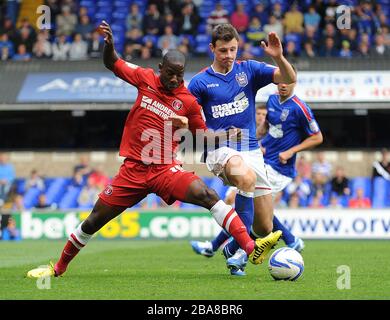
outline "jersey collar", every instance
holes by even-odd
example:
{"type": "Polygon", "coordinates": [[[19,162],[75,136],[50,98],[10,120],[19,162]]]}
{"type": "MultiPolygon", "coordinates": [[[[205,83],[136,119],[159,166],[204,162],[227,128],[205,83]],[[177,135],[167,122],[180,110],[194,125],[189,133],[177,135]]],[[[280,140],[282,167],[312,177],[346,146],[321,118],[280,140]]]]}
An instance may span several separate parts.
{"type": "Polygon", "coordinates": [[[207,72],[212,75],[217,77],[226,82],[230,81],[233,76],[233,72],[236,66],[236,61],[234,61],[230,70],[226,73],[225,74],[215,71],[212,65],[208,68],[207,72]]]}
{"type": "Polygon", "coordinates": [[[280,96],[278,93],[278,98],[279,104],[283,104],[291,99],[295,96],[294,92],[292,95],[287,98],[287,99],[282,102],[281,103],[280,96]]]}

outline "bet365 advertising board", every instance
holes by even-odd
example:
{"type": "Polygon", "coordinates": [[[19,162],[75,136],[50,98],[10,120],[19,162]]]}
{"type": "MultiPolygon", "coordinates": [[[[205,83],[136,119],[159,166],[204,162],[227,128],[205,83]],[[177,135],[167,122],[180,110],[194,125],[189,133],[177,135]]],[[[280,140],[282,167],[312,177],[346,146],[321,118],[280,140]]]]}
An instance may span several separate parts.
{"type": "MultiPolygon", "coordinates": [[[[277,210],[276,215],[294,234],[303,238],[318,239],[390,239],[390,210],[355,210],[305,209],[291,210],[277,210]]],[[[103,227],[95,236],[104,239],[193,239],[210,238],[217,234],[221,229],[207,211],[161,211],[126,211],[103,227]]],[[[76,211],[68,212],[26,212],[12,214],[21,233],[22,239],[64,239],[75,229],[77,225],[87,217],[89,213],[76,211]]]]}

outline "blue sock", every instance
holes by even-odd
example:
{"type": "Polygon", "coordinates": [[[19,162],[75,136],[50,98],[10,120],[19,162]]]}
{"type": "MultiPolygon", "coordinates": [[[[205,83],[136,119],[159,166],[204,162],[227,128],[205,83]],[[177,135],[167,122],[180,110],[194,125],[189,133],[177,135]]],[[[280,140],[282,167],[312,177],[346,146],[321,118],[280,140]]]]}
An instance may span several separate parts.
{"type": "Polygon", "coordinates": [[[220,246],[230,237],[230,233],[229,235],[225,230],[222,230],[211,242],[213,251],[217,251],[220,246]]]}
{"type": "MultiPolygon", "coordinates": [[[[254,214],[254,205],[253,198],[246,197],[240,194],[236,194],[235,204],[236,212],[237,212],[243,223],[246,227],[249,234],[252,224],[253,224],[254,214]]],[[[239,244],[233,238],[233,241],[231,241],[227,244],[227,248],[229,252],[234,253],[240,248],[239,244]]]]}
{"type": "Polygon", "coordinates": [[[275,215],[274,214],[273,221],[273,231],[280,230],[282,231],[282,238],[287,245],[293,243],[295,240],[295,236],[279,221],[275,215]]]}

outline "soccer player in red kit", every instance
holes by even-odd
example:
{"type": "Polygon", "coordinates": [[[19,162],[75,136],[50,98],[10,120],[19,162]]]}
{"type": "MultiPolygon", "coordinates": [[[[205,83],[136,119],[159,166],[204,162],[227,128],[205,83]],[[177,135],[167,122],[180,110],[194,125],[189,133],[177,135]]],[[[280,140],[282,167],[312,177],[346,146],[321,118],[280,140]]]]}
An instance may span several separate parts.
{"type": "MultiPolygon", "coordinates": [[[[118,173],[100,195],[90,215],[71,234],[57,263],[53,266],[30,270],[27,276],[35,278],[46,276],[60,276],[65,272],[69,263],[87,243],[94,233],[125,210],[139,202],[150,193],[155,193],[170,205],[177,200],[201,206],[209,210],[219,225],[236,239],[249,255],[249,260],[255,264],[260,263],[264,249],[275,245],[267,237],[254,241],[248,234],[244,225],[232,207],[224,203],[213,189],[208,188],[202,180],[192,172],[185,171],[176,160],[174,150],[178,143],[173,138],[172,129],[188,128],[193,132],[200,129],[214,138],[219,135],[208,131],[201,114],[201,108],[195,99],[184,86],[184,78],[185,56],[178,51],[170,51],[163,57],[163,61],[159,64],[160,76],[156,75],[152,69],[145,69],[126,62],[119,58],[114,48],[112,31],[107,23],[103,21],[99,28],[105,33],[105,43],[103,57],[105,66],[120,78],[138,88],[138,96],[126,120],[120,147],[120,155],[126,157],[118,173]]],[[[236,129],[232,134],[238,134],[236,129]]]]}

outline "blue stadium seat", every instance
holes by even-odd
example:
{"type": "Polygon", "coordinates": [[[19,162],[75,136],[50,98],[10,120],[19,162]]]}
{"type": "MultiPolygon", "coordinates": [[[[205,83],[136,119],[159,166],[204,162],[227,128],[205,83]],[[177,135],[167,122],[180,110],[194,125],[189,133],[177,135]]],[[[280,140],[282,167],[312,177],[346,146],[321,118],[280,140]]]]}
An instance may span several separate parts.
{"type": "Polygon", "coordinates": [[[14,182],[16,186],[16,192],[19,194],[24,194],[25,190],[25,186],[26,180],[23,178],[16,178],[14,182]]]}
{"type": "Polygon", "coordinates": [[[352,179],[352,183],[351,196],[354,197],[356,196],[356,190],[359,188],[363,188],[364,192],[364,196],[367,197],[371,198],[371,178],[367,177],[356,177],[352,179]]]}
{"type": "Polygon", "coordinates": [[[70,178],[60,177],[56,178],[54,178],[54,180],[50,185],[46,192],[46,197],[47,203],[57,203],[57,205],[64,194],[65,191],[70,182],[70,178]]]}
{"type": "Polygon", "coordinates": [[[125,7],[125,6],[129,7],[131,5],[132,1],[133,0],[114,0],[113,2],[115,7],[125,7]]]}
{"type": "Polygon", "coordinates": [[[37,204],[38,197],[41,192],[41,190],[37,188],[33,187],[29,189],[28,189],[26,193],[24,195],[24,205],[26,209],[29,209],[33,207],[37,204]]]}
{"type": "Polygon", "coordinates": [[[373,198],[372,200],[373,208],[383,208],[390,205],[390,182],[381,177],[375,177],[373,183],[373,198]]]}
{"type": "Polygon", "coordinates": [[[61,200],[59,204],[59,208],[62,209],[73,209],[78,207],[78,197],[80,193],[82,188],[80,187],[69,186],[67,190],[61,200]]]}
{"type": "Polygon", "coordinates": [[[94,0],[81,0],[80,3],[80,7],[84,7],[88,8],[95,7],[96,4],[94,0]]]}
{"type": "Polygon", "coordinates": [[[143,36],[142,41],[143,45],[144,43],[145,45],[146,41],[151,40],[155,46],[156,44],[157,46],[158,36],[154,35],[151,35],[147,34],[148,35],[143,36]]]}

